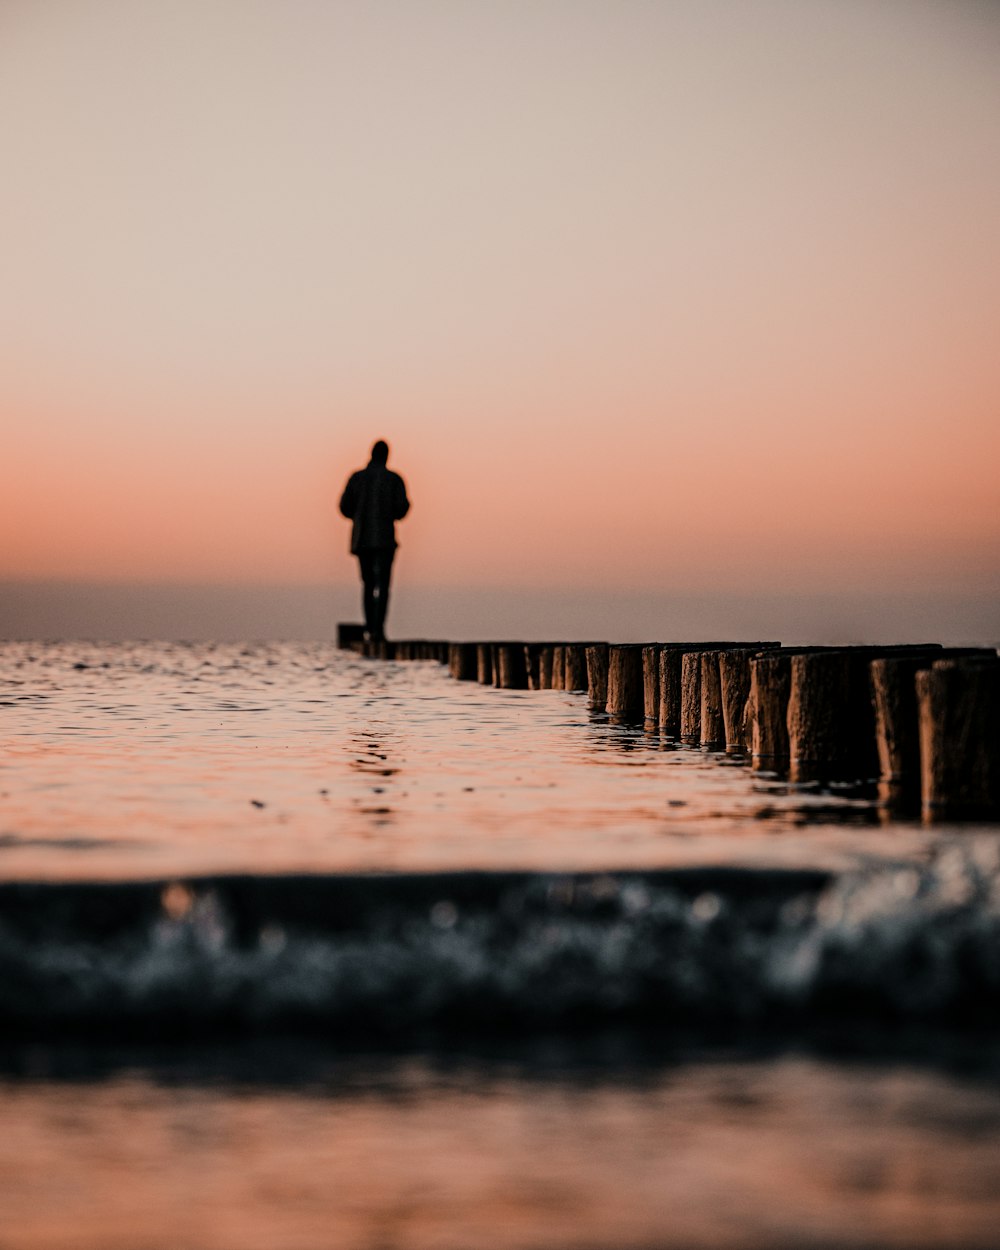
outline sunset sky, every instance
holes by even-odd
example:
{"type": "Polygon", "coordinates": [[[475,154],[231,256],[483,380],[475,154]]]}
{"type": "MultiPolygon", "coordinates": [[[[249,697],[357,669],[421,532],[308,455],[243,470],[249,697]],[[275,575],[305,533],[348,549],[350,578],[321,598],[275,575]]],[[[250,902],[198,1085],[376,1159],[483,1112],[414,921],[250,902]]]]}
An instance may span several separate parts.
{"type": "Polygon", "coordinates": [[[394,631],[449,630],[426,606],[451,594],[457,633],[523,602],[526,633],[539,598],[562,595],[567,635],[596,627],[580,603],[676,596],[902,602],[910,594],[981,606],[956,634],[979,634],[1000,588],[1000,6],[987,0],[356,0],[4,1],[0,7],[0,406],[5,434],[0,519],[0,635],[30,620],[48,635],[101,627],[73,610],[82,591],[119,603],[126,587],[328,589],[354,610],[356,571],[336,503],[345,478],[384,436],[414,500],[397,564],[394,631]]]}

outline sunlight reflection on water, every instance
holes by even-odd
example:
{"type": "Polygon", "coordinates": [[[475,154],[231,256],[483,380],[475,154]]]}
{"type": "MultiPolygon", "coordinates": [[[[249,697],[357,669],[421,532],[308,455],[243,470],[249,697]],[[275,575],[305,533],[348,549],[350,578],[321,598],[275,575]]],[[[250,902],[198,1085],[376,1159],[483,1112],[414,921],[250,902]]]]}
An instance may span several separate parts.
{"type": "Polygon", "coordinates": [[[992,1247],[1000,1213],[995,1160],[983,1141],[1000,1130],[1000,1098],[994,1085],[911,1066],[847,1065],[790,1056],[762,1062],[723,1058],[645,1070],[573,1075],[476,1064],[435,1070],[420,1061],[371,1060],[312,1075],[311,1083],[179,1080],[134,1068],[91,1083],[0,1079],[5,1131],[0,1146],[0,1198],[4,1211],[4,1245],[15,1248],[251,1250],[382,1247],[398,1250],[595,1250],[599,1248],[843,1246],[992,1247]]]}
{"type": "Polygon", "coordinates": [[[668,749],[641,731],[615,727],[588,713],[583,696],[559,692],[514,692],[455,682],[439,664],[370,662],[324,644],[6,643],[0,647],[0,709],[7,742],[0,768],[0,869],[5,877],[121,877],[216,871],[313,871],[653,867],[697,862],[848,867],[872,857],[917,858],[949,831],[930,832],[913,823],[880,827],[870,802],[792,791],[723,756],[685,748],[668,749]]]}

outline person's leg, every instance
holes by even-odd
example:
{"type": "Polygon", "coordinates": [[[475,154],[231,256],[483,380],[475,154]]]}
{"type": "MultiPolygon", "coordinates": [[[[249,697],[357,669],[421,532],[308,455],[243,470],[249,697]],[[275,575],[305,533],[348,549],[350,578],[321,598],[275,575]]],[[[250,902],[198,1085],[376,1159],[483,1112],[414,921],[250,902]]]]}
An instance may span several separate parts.
{"type": "Polygon", "coordinates": [[[376,552],[369,550],[358,551],[358,557],[363,585],[363,603],[366,631],[371,638],[381,637],[381,620],[378,616],[378,606],[376,598],[377,583],[376,578],[376,552]]]}
{"type": "Polygon", "coordinates": [[[388,605],[390,580],[394,549],[377,549],[373,554],[373,564],[372,568],[374,592],[375,612],[373,623],[374,631],[373,636],[379,639],[384,638],[384,626],[388,605]]]}

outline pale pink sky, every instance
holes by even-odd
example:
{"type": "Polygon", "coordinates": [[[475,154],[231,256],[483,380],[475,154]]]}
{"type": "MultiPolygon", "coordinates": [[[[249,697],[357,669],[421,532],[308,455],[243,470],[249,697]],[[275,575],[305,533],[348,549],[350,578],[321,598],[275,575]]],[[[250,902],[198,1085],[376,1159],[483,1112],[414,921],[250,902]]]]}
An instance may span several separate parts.
{"type": "Polygon", "coordinates": [[[969,0],[745,0],[462,2],[173,0],[150,4],[13,0],[0,9],[0,152],[5,188],[0,237],[0,403],[8,452],[0,501],[0,581],[143,582],[354,584],[336,497],[376,436],[388,437],[415,504],[401,531],[400,585],[601,591],[996,594],[1000,580],[1000,73],[1000,6],[969,0]]]}

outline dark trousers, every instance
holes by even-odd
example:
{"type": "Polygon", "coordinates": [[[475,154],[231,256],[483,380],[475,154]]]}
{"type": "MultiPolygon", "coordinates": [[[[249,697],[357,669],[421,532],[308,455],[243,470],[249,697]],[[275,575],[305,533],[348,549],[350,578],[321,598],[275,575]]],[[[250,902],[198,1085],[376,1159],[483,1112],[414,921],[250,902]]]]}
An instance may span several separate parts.
{"type": "Polygon", "coordinates": [[[367,548],[357,552],[364,589],[363,599],[366,629],[370,638],[380,641],[384,636],[384,625],[388,604],[391,569],[395,552],[393,548],[367,548]]]}

